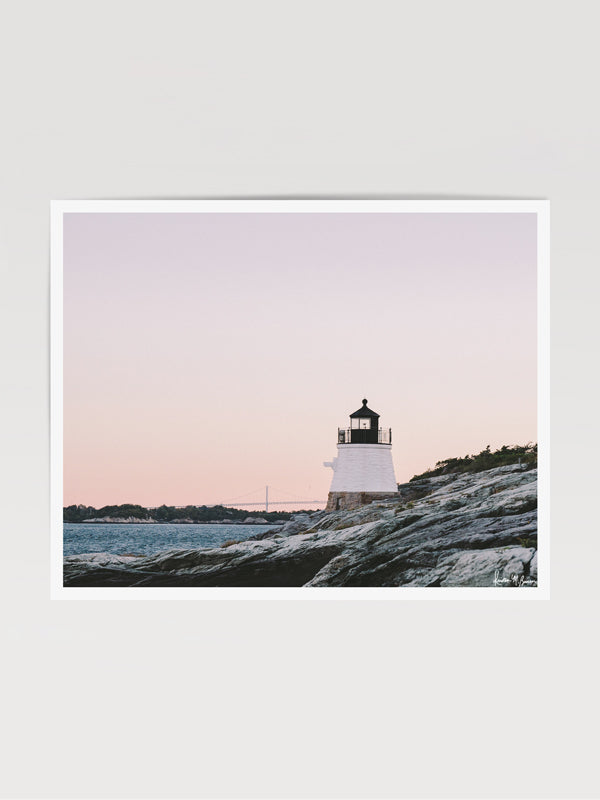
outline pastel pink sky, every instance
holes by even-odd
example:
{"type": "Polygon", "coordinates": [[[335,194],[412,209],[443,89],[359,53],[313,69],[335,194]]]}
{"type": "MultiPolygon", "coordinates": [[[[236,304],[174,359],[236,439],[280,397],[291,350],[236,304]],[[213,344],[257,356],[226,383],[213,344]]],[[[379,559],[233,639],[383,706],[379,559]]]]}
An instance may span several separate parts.
{"type": "Polygon", "coordinates": [[[129,214],[69,213],[64,223],[64,502],[98,506],[128,502],[149,506],[218,503],[270,484],[272,496],[326,499],[332,472],[321,464],[336,454],[337,431],[365,398],[381,416],[380,425],[393,428],[393,458],[399,483],[446,457],[536,440],[536,218],[534,214],[453,213],[129,214]]]}

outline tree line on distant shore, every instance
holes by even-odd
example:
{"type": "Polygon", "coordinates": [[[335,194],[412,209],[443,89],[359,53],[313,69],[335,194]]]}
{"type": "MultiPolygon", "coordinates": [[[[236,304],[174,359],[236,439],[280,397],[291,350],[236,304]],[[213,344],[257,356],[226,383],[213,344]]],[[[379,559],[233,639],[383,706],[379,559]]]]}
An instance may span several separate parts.
{"type": "Polygon", "coordinates": [[[135,504],[108,505],[100,508],[82,505],[73,505],[63,508],[63,522],[84,522],[91,519],[108,517],[123,519],[131,518],[143,520],[151,519],[160,522],[170,522],[183,519],[199,523],[215,521],[233,522],[242,521],[253,516],[272,522],[287,520],[291,517],[291,512],[277,511],[252,511],[222,506],[196,506],[176,507],[163,505],[157,508],[150,509],[135,504]]]}
{"type": "Polygon", "coordinates": [[[434,469],[430,469],[410,479],[412,481],[443,475],[457,473],[474,473],[502,466],[520,463],[530,469],[537,467],[537,444],[530,443],[520,446],[504,446],[492,452],[489,445],[477,455],[467,455],[461,458],[450,458],[437,462],[434,469]]]}

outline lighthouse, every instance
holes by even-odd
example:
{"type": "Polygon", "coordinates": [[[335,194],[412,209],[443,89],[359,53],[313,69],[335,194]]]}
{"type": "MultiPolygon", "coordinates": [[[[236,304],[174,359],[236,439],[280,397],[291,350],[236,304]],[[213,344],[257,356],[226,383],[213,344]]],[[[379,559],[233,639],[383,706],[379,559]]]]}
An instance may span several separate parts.
{"type": "Polygon", "coordinates": [[[338,455],[330,462],[324,462],[324,466],[333,468],[333,477],[328,497],[327,510],[350,508],[369,503],[374,500],[397,495],[397,486],[391,454],[392,428],[379,428],[380,415],[369,408],[367,399],[363,399],[361,408],[350,415],[350,426],[345,428],[338,428],[337,447],[338,455]]]}

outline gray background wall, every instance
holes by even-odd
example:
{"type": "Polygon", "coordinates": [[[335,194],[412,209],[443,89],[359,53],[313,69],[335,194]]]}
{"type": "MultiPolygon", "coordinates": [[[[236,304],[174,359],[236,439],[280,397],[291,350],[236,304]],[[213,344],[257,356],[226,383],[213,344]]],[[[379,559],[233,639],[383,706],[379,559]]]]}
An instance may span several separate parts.
{"type": "Polygon", "coordinates": [[[8,797],[591,797],[599,794],[594,731],[598,717],[597,580],[597,324],[592,298],[598,294],[598,4],[593,2],[235,2],[55,2],[2,3],[0,31],[1,376],[2,596],[2,793],[8,797]],[[49,201],[53,198],[199,197],[197,196],[318,195],[541,197],[552,201],[552,600],[538,603],[386,603],[377,601],[252,603],[100,602],[65,604],[49,601],[48,464],[48,374],[49,201]]]}

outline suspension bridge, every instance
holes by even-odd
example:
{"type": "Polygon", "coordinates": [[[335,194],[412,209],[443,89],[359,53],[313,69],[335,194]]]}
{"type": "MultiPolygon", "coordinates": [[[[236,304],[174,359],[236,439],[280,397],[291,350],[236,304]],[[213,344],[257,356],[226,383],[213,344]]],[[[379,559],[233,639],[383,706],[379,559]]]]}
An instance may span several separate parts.
{"type": "Polygon", "coordinates": [[[307,509],[311,505],[325,506],[327,500],[319,499],[304,499],[298,496],[272,486],[268,486],[258,488],[239,496],[231,498],[219,504],[226,507],[256,507],[260,506],[264,507],[265,512],[268,512],[270,506],[303,506],[307,509]],[[263,499],[259,500],[255,499],[260,494],[263,499]],[[278,499],[273,499],[273,490],[278,499]],[[281,499],[287,494],[288,499],[281,499]]]}

